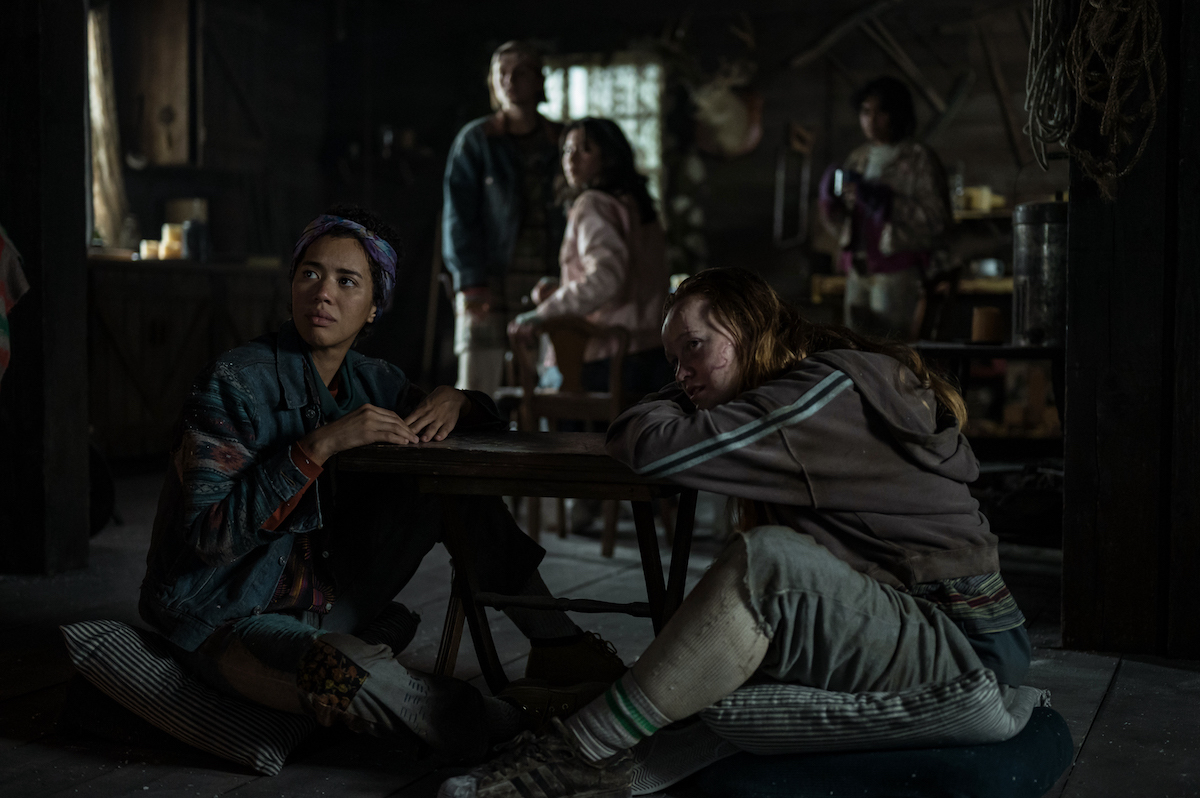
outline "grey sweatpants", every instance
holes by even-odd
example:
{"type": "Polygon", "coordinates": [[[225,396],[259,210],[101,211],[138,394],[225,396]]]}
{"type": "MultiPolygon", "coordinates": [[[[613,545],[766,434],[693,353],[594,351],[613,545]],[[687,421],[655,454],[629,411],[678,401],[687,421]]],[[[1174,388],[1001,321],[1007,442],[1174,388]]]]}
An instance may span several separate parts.
{"type": "Polygon", "coordinates": [[[762,526],[741,535],[747,550],[747,588],[751,612],[771,641],[759,673],[774,680],[845,693],[899,691],[926,684],[946,682],[983,666],[967,638],[934,604],[895,589],[855,570],[810,537],[787,527],[762,526]]]}

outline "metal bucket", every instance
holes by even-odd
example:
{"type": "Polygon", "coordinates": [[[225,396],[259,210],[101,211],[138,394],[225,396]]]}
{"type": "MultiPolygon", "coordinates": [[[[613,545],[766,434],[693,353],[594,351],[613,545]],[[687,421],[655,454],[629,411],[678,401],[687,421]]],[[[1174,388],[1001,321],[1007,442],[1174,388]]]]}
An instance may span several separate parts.
{"type": "Polygon", "coordinates": [[[1018,345],[1047,346],[1062,346],[1065,342],[1066,304],[1066,279],[1068,236],[1068,206],[1066,202],[1024,203],[1014,208],[1013,309],[1013,342],[1018,345]]]}

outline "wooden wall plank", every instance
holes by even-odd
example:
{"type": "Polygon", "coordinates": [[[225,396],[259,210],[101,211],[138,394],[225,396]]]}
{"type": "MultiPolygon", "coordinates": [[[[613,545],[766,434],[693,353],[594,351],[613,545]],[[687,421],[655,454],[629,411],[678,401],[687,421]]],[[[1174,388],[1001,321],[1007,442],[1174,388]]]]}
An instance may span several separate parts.
{"type": "Polygon", "coordinates": [[[1170,517],[1168,653],[1176,657],[1200,658],[1200,544],[1200,462],[1195,453],[1200,450],[1200,161],[1194,145],[1200,138],[1200,107],[1195,103],[1200,94],[1200,10],[1195,3],[1179,3],[1177,17],[1164,27],[1179,33],[1173,43],[1182,61],[1171,75],[1181,99],[1177,141],[1186,144],[1179,147],[1176,226],[1178,238],[1173,286],[1174,314],[1173,435],[1170,517]]]}
{"type": "MultiPolygon", "coordinates": [[[[1200,580],[1195,566],[1200,557],[1196,531],[1200,475],[1193,457],[1200,435],[1195,395],[1200,355],[1197,315],[1197,169],[1193,152],[1197,94],[1196,11],[1185,12],[1182,0],[1161,0],[1158,6],[1165,23],[1169,79],[1158,109],[1157,124],[1141,161],[1119,184],[1115,202],[1102,201],[1094,183],[1073,166],[1072,175],[1068,285],[1067,416],[1065,433],[1066,491],[1064,506],[1064,645],[1143,653],[1200,651],[1200,580]]],[[[1084,117],[1081,130],[1095,129],[1097,120],[1084,117]]]]}
{"type": "Polygon", "coordinates": [[[0,217],[24,258],[31,289],[10,315],[13,358],[0,395],[0,438],[4,454],[0,475],[4,500],[0,502],[0,571],[53,573],[86,565],[88,532],[88,496],[85,245],[87,232],[85,108],[86,86],[86,7],[83,0],[0,3],[0,49],[4,54],[0,107],[6,119],[22,121],[8,126],[0,142],[0,185],[6,186],[0,204],[0,217]]]}
{"type": "Polygon", "coordinates": [[[136,0],[129,9],[129,18],[136,32],[133,38],[135,53],[129,93],[133,100],[125,112],[134,115],[128,128],[134,130],[136,138],[128,144],[134,152],[144,154],[151,165],[175,166],[188,164],[190,155],[191,105],[189,94],[189,0],[136,0]]]}
{"type": "Polygon", "coordinates": [[[1085,648],[1102,636],[1103,623],[1101,582],[1097,575],[1102,561],[1098,545],[1097,514],[1100,474],[1096,449],[1097,433],[1098,365],[1107,359],[1106,338],[1101,315],[1094,310],[1108,305],[1107,281],[1100,278],[1112,268],[1111,210],[1100,204],[1094,189],[1081,184],[1085,180],[1072,165],[1072,199],[1069,211],[1069,235],[1064,427],[1063,620],[1063,644],[1070,648],[1085,648]]]}

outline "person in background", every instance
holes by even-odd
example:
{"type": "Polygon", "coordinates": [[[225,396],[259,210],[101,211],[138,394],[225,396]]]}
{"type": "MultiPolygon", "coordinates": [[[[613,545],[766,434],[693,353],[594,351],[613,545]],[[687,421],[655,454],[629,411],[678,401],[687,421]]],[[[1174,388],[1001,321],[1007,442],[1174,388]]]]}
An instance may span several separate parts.
{"type": "Polygon", "coordinates": [[[442,245],[444,262],[453,277],[456,296],[455,352],[458,357],[458,388],[493,393],[501,385],[508,342],[505,325],[522,309],[522,302],[541,278],[557,273],[556,254],[563,235],[564,218],[555,196],[555,181],[560,177],[557,146],[563,127],[540,116],[536,106],[545,99],[542,56],[529,42],[511,41],[500,46],[492,56],[487,82],[495,113],[468,123],[458,134],[450,150],[445,171],[442,245]]]}
{"type": "MultiPolygon", "coordinates": [[[[978,475],[978,463],[961,431],[966,406],[952,385],[926,369],[919,355],[901,343],[865,338],[839,326],[812,324],[787,305],[761,277],[743,269],[710,269],[685,280],[667,302],[662,340],[678,381],[626,411],[609,427],[608,453],[638,474],[739,499],[740,529],[632,668],[604,694],[539,737],[525,736],[489,764],[443,783],[438,798],[613,798],[630,794],[634,763],[629,748],[667,726],[702,711],[753,679],[840,693],[892,692],[952,683],[970,674],[993,685],[1020,685],[1029,669],[1031,649],[1022,614],[1000,574],[996,538],[967,487],[978,475]]],[[[825,740],[830,750],[856,750],[862,737],[848,731],[845,737],[825,740]]],[[[989,711],[1005,710],[998,686],[986,697],[989,711]]]]}
{"type": "Polygon", "coordinates": [[[907,86],[896,78],[885,76],[871,81],[854,94],[853,103],[867,142],[852,151],[840,170],[831,166],[822,178],[819,199],[822,219],[842,248],[838,266],[847,276],[844,304],[846,326],[861,334],[909,340],[915,337],[923,280],[933,269],[941,237],[953,221],[945,168],[931,149],[913,138],[916,122],[912,98],[907,86]]]}
{"type": "MultiPolygon", "coordinates": [[[[631,334],[624,360],[622,378],[626,392],[641,394],[656,390],[671,380],[671,373],[664,356],[659,332],[661,309],[669,290],[669,269],[666,255],[665,234],[647,187],[647,178],[636,171],[633,149],[618,125],[613,120],[589,117],[569,123],[562,137],[561,155],[570,203],[566,231],[560,254],[561,280],[542,279],[531,294],[538,307],[519,315],[509,326],[510,335],[523,340],[535,335],[542,321],[563,316],[581,316],[600,326],[624,326],[631,334]]],[[[593,339],[586,345],[582,375],[583,387],[590,391],[608,391],[609,366],[615,344],[611,339],[593,339]]]]}
{"type": "MultiPolygon", "coordinates": [[[[378,618],[397,609],[390,604],[441,535],[438,498],[418,491],[415,481],[381,474],[341,475],[326,470],[330,456],[372,442],[406,445],[443,439],[459,429],[504,427],[489,396],[442,386],[427,395],[392,364],[353,352],[353,344],[390,305],[397,280],[397,242],[391,227],[361,208],[334,208],[308,225],[293,251],[290,319],[279,331],[227,352],[199,376],[183,408],[172,458],[159,499],[139,607],[142,617],[172,643],[185,666],[215,689],[280,710],[312,716],[321,723],[379,735],[410,730],[443,754],[474,757],[520,730],[521,706],[570,705],[576,694],[568,686],[622,673],[625,668],[607,643],[579,629],[563,612],[505,611],[532,643],[526,677],[543,680],[505,701],[483,696],[467,682],[419,673],[402,665],[391,648],[363,636],[378,618]]],[[[545,552],[519,529],[499,498],[461,497],[468,544],[476,556],[481,587],[504,593],[549,596],[537,568],[545,552]]]]}

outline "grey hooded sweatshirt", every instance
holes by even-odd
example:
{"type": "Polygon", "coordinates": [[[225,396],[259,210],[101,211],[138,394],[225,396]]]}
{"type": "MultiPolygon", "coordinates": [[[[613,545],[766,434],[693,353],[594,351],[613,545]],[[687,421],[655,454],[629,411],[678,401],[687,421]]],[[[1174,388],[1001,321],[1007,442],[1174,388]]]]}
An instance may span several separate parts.
{"type": "Polygon", "coordinates": [[[610,455],[646,476],[665,478],[682,485],[761,503],[759,522],[785,525],[808,534],[858,570],[896,588],[999,571],[996,539],[966,485],[978,477],[978,462],[952,416],[937,417],[934,394],[906,367],[887,355],[835,349],[808,357],[792,371],[711,410],[696,410],[677,384],[624,412],[609,428],[607,448],[610,455]]]}

